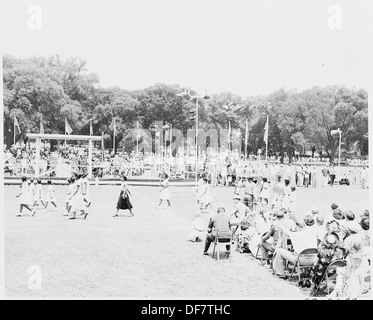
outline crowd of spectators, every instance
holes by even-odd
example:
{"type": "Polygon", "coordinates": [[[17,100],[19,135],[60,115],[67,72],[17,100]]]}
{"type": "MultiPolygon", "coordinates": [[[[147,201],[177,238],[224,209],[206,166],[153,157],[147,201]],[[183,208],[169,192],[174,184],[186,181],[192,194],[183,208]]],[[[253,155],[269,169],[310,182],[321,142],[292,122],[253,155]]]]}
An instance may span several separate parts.
{"type": "MultiPolygon", "coordinates": [[[[274,276],[284,280],[293,281],[294,277],[302,279],[297,283],[312,296],[320,296],[354,298],[367,296],[370,292],[370,229],[369,210],[366,210],[359,215],[355,215],[352,211],[344,211],[335,203],[331,204],[331,211],[322,213],[315,206],[302,218],[282,206],[281,201],[272,206],[265,205],[254,208],[245,205],[241,198],[237,194],[234,198],[234,213],[225,213],[224,208],[218,208],[218,214],[212,216],[208,224],[203,255],[209,255],[208,251],[211,243],[215,240],[218,228],[223,228],[225,233],[229,228],[233,239],[233,243],[237,251],[243,254],[247,253],[260,260],[262,265],[271,270],[274,276]],[[299,275],[293,270],[302,253],[313,248],[313,260],[310,268],[299,275]],[[328,268],[334,261],[342,261],[342,265],[331,272],[328,268]]],[[[198,233],[196,229],[188,236],[188,240],[199,241],[203,240],[203,231],[205,227],[201,218],[199,214],[193,223],[198,223],[198,233]]],[[[231,249],[227,243],[227,258],[231,249]]]]}

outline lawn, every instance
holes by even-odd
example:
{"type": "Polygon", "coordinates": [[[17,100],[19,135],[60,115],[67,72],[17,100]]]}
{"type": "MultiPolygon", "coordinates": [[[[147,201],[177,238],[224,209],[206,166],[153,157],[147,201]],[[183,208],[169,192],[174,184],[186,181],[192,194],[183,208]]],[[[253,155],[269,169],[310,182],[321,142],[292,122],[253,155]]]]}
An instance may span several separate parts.
{"type": "MultiPolygon", "coordinates": [[[[19,218],[15,216],[18,210],[18,201],[15,197],[20,190],[19,186],[5,186],[5,294],[9,297],[112,297],[135,298],[201,298],[205,299],[220,298],[227,299],[232,298],[292,298],[305,299],[307,293],[293,283],[275,278],[271,273],[250,255],[233,252],[232,261],[216,261],[210,256],[202,256],[203,243],[193,243],[185,240],[185,236],[190,232],[195,210],[195,196],[191,187],[171,187],[172,207],[171,213],[164,209],[155,210],[159,195],[159,189],[155,187],[131,187],[135,218],[125,217],[113,218],[116,202],[119,192],[119,186],[111,186],[91,187],[92,205],[91,212],[87,219],[68,220],[63,215],[66,186],[55,186],[56,190],[58,209],[49,208],[45,211],[37,211],[35,217],[26,216],[19,218]],[[32,266],[37,266],[41,272],[41,288],[29,288],[30,276],[28,272],[32,266]]],[[[316,204],[322,213],[329,211],[331,202],[337,202],[343,210],[352,209],[357,215],[369,207],[369,191],[361,189],[356,186],[341,186],[339,190],[335,187],[320,187],[316,189],[297,188],[298,215],[303,216],[316,204]]],[[[217,201],[216,206],[225,206],[228,213],[232,211],[232,201],[233,189],[217,187],[215,191],[217,201]]],[[[209,217],[205,214],[206,222],[209,217]]]]}

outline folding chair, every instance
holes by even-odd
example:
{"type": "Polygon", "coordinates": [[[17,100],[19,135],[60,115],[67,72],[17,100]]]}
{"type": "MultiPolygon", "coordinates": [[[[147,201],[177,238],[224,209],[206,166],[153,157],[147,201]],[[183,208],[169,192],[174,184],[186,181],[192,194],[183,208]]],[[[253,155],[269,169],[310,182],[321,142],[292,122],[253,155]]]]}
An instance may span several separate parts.
{"type": "Polygon", "coordinates": [[[297,260],[293,267],[290,277],[291,278],[295,270],[296,269],[297,269],[298,275],[298,279],[300,282],[301,269],[309,269],[309,270],[315,266],[318,260],[317,253],[318,255],[318,249],[316,248],[310,248],[303,250],[298,256],[297,260]]]}
{"type": "Polygon", "coordinates": [[[336,269],[340,267],[345,267],[347,264],[348,263],[344,260],[334,260],[336,261],[332,261],[327,267],[321,279],[321,280],[315,290],[315,294],[319,289],[321,284],[325,279],[326,281],[327,288],[328,296],[330,292],[329,287],[329,281],[333,281],[333,284],[336,280],[337,276],[336,269]],[[333,271],[335,272],[331,275],[328,275],[333,271]]]}
{"type": "Polygon", "coordinates": [[[216,251],[217,256],[216,259],[220,261],[220,253],[223,252],[228,253],[230,262],[231,260],[232,240],[232,230],[228,228],[217,228],[216,230],[216,234],[214,242],[213,254],[212,257],[214,257],[216,251]],[[230,245],[229,250],[226,249],[226,245],[230,245]]]}

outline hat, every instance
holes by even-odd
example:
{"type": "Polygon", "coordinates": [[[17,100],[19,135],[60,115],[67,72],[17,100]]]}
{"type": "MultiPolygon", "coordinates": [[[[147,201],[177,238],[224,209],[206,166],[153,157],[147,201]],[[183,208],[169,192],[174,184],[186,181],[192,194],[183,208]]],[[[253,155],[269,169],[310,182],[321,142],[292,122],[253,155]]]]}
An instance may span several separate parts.
{"type": "Polygon", "coordinates": [[[342,214],[344,215],[346,219],[351,221],[355,219],[355,214],[351,211],[347,211],[342,214]]]}
{"type": "Polygon", "coordinates": [[[311,210],[311,213],[314,214],[318,214],[319,212],[319,210],[317,206],[313,206],[311,210]]]}
{"type": "Polygon", "coordinates": [[[313,219],[312,215],[307,215],[304,219],[305,224],[308,226],[312,226],[315,222],[314,217],[313,219]]]}
{"type": "Polygon", "coordinates": [[[331,207],[333,210],[339,207],[338,206],[336,203],[332,203],[331,207]]]}
{"type": "Polygon", "coordinates": [[[344,217],[341,210],[339,209],[334,209],[333,212],[333,217],[338,220],[342,220],[344,217]]]}
{"type": "Polygon", "coordinates": [[[327,230],[335,230],[335,231],[339,230],[339,224],[337,220],[331,220],[331,221],[327,223],[326,228],[327,226],[327,230]]]}
{"type": "Polygon", "coordinates": [[[339,241],[339,236],[335,233],[329,233],[325,235],[324,239],[326,244],[329,245],[336,246],[339,241]]]}
{"type": "Polygon", "coordinates": [[[360,230],[360,226],[358,222],[354,221],[349,221],[347,225],[347,228],[350,233],[353,234],[357,233],[360,230]]]}
{"type": "Polygon", "coordinates": [[[365,217],[363,218],[362,218],[360,222],[360,226],[361,226],[363,230],[369,230],[370,226],[369,218],[365,217]]]}
{"type": "Polygon", "coordinates": [[[233,198],[234,199],[236,199],[241,200],[241,199],[240,195],[235,194],[233,198]]]}

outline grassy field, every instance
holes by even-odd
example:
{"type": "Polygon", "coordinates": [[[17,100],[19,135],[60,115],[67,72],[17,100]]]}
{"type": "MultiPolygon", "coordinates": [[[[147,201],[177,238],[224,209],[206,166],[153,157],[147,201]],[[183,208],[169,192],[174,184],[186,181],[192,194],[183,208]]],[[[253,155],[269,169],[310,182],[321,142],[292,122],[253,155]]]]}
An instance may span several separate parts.
{"type": "MultiPolygon", "coordinates": [[[[98,189],[91,187],[92,205],[91,212],[87,219],[69,220],[63,216],[66,186],[56,186],[58,210],[50,209],[43,211],[38,211],[33,218],[26,215],[18,219],[15,215],[18,211],[18,201],[15,197],[20,190],[19,186],[5,186],[5,294],[9,297],[112,297],[135,298],[221,298],[225,299],[234,298],[295,298],[304,299],[307,293],[292,283],[275,278],[268,269],[262,266],[251,255],[233,252],[232,261],[216,261],[211,257],[212,247],[209,256],[202,256],[203,243],[186,242],[185,237],[191,230],[191,223],[194,218],[195,208],[195,196],[191,187],[171,187],[172,207],[171,213],[164,209],[154,210],[158,203],[159,189],[155,187],[131,187],[135,218],[125,217],[125,211],[120,218],[113,218],[116,202],[119,192],[119,186],[102,186],[98,189]],[[28,285],[30,277],[29,266],[39,266],[41,273],[41,289],[30,289],[28,285]]],[[[337,202],[343,210],[352,209],[357,215],[369,207],[369,191],[361,189],[356,186],[340,186],[339,190],[335,187],[320,187],[316,189],[297,188],[298,215],[303,216],[316,204],[322,213],[329,211],[331,202],[337,202]]],[[[219,188],[215,189],[217,206],[225,206],[228,213],[232,211],[232,202],[233,188],[219,188]]]]}

